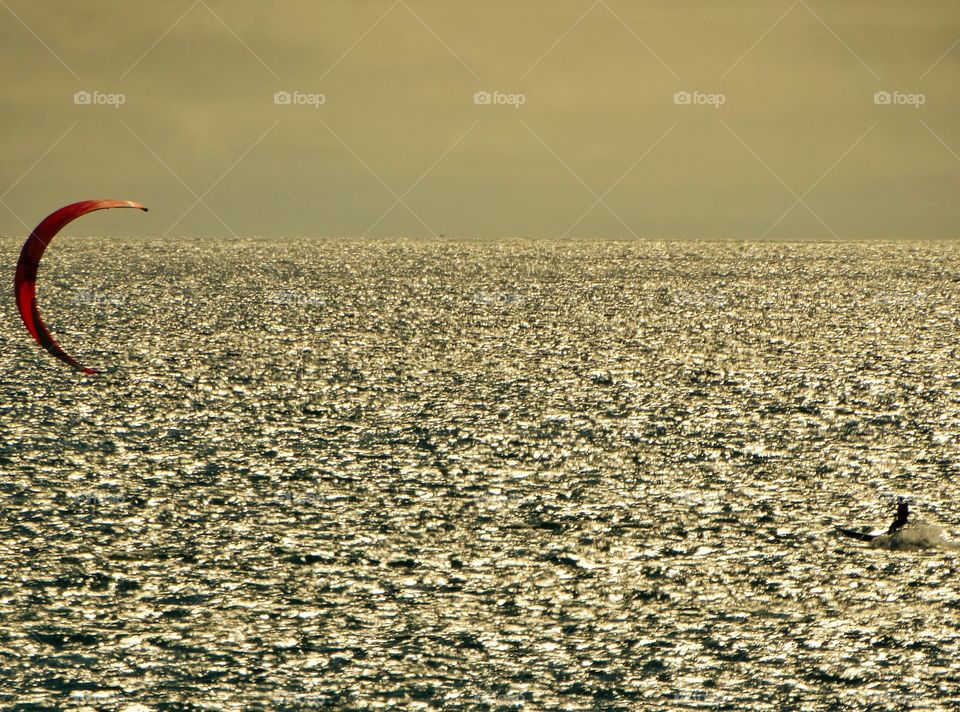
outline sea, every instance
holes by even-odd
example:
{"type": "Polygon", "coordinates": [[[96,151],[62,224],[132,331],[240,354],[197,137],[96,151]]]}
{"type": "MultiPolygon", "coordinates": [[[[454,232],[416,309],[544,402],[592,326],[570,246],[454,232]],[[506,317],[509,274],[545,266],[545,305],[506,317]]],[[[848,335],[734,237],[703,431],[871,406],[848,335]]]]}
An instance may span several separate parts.
{"type": "MultiPolygon", "coordinates": [[[[11,291],[0,302],[0,709],[142,712],[309,710],[954,710],[960,703],[960,391],[960,245],[948,242],[829,242],[98,238],[67,236],[51,245],[40,268],[39,307],[60,345],[100,375],[79,375],[35,345],[19,320],[11,291]],[[841,536],[836,527],[886,531],[899,495],[908,498],[915,535],[885,546],[841,536]]],[[[23,237],[1,239],[2,265],[11,279],[23,237]]]]}

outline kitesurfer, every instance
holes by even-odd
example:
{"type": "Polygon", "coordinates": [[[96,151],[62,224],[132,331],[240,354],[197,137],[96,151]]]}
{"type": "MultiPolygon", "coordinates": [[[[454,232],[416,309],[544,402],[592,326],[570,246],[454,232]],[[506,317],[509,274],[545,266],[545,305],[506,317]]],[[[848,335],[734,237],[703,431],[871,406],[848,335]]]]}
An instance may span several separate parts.
{"type": "Polygon", "coordinates": [[[904,497],[898,497],[897,504],[897,512],[894,520],[891,524],[888,530],[888,534],[892,535],[906,524],[909,516],[909,507],[907,501],[904,497]]]}

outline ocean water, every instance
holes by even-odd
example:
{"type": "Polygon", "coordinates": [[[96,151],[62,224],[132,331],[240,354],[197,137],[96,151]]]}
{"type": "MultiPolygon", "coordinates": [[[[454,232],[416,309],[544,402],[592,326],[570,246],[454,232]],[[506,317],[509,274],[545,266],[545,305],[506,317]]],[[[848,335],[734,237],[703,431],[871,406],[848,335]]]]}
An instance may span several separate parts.
{"type": "MultiPolygon", "coordinates": [[[[0,315],[0,708],[15,710],[308,710],[312,709],[587,710],[706,709],[749,710],[947,710],[960,706],[960,583],[953,537],[960,537],[960,249],[947,243],[494,242],[112,239],[61,237],[41,266],[40,304],[52,332],[78,359],[107,373],[78,377],[32,343],[7,297],[0,315]],[[835,526],[886,528],[897,494],[906,494],[930,533],[907,546],[872,546],[836,535],[835,526]]],[[[11,278],[20,240],[3,239],[3,265],[11,278]]]]}

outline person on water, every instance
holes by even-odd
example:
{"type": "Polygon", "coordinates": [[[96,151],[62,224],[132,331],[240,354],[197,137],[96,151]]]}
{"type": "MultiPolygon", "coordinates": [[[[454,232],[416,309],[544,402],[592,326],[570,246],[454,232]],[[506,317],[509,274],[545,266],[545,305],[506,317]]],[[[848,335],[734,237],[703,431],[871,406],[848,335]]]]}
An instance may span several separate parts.
{"type": "Polygon", "coordinates": [[[897,512],[894,520],[888,530],[888,534],[893,534],[905,525],[907,522],[909,514],[909,507],[907,501],[904,497],[898,497],[897,504],[897,512]]]}

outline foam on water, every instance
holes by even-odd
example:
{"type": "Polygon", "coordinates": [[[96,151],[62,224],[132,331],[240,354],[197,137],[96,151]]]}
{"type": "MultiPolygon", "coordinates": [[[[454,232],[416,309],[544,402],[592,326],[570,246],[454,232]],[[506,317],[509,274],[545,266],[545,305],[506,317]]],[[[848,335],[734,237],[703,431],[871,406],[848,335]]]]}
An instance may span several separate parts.
{"type": "Polygon", "coordinates": [[[870,542],[871,547],[894,550],[908,550],[931,549],[960,550],[960,542],[949,540],[946,536],[942,527],[925,522],[918,522],[904,527],[892,535],[882,535],[870,542]]]}

